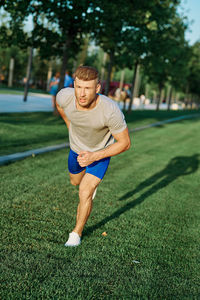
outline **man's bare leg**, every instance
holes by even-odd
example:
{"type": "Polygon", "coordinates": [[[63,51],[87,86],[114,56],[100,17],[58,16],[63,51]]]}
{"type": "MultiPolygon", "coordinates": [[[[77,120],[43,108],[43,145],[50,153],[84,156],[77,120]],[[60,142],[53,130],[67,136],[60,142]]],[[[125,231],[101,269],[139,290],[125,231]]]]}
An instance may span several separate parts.
{"type": "Polygon", "coordinates": [[[92,208],[93,198],[94,192],[101,180],[95,176],[90,174],[89,173],[85,174],[85,169],[84,171],[78,174],[71,174],[70,172],[70,178],[71,184],[76,186],[79,185],[79,198],[80,200],[77,209],[76,225],[73,231],[69,234],[69,238],[67,242],[66,241],[65,246],[76,246],[80,245],[81,241],[81,237],[84,226],[91,212],[92,208]]]}
{"type": "Polygon", "coordinates": [[[70,179],[71,184],[75,186],[79,185],[82,179],[85,174],[85,170],[83,170],[83,171],[77,174],[75,174],[69,173],[70,179]]]}
{"type": "Polygon", "coordinates": [[[80,201],[78,206],[77,211],[76,225],[73,231],[74,232],[76,232],[80,237],[82,234],[83,228],[87,221],[92,209],[92,202],[93,204],[92,198],[94,191],[101,181],[102,180],[92,174],[86,173],[83,177],[80,183],[79,190],[79,197],[80,201]]]}
{"type": "Polygon", "coordinates": [[[53,110],[55,108],[56,104],[56,96],[54,95],[52,95],[52,104],[53,110]]]}

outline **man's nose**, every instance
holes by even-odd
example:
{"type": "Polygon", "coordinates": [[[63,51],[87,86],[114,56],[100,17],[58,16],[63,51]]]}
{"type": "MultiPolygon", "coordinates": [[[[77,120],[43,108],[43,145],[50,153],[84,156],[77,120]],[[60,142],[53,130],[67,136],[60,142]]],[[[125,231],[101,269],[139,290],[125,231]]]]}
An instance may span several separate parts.
{"type": "Polygon", "coordinates": [[[81,96],[85,96],[85,89],[81,89],[81,96]]]}

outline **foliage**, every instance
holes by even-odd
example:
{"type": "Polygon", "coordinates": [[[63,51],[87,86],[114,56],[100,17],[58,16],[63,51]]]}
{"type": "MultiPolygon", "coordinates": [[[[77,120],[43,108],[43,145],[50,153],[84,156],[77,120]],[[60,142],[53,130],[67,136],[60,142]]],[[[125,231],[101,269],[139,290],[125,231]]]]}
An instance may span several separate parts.
{"type": "MultiPolygon", "coordinates": [[[[86,15],[90,13],[88,10],[89,3],[85,0],[75,1],[67,1],[63,0],[57,1],[52,0],[52,1],[41,0],[37,1],[28,1],[24,2],[19,0],[15,0],[11,3],[7,1],[3,8],[11,15],[10,27],[16,26],[15,33],[20,33],[24,21],[28,15],[32,14],[34,26],[31,36],[24,39],[26,46],[30,45],[36,48],[38,48],[42,57],[49,58],[53,56],[62,56],[62,64],[60,85],[63,85],[65,72],[67,68],[67,63],[70,58],[74,56],[74,53],[77,53],[82,43],[82,34],[89,29],[86,15]],[[15,18],[15,22],[13,22],[13,18],[15,18]]],[[[14,43],[20,43],[19,39],[14,43]]],[[[14,33],[12,31],[12,37],[14,37],[14,33]]]]}
{"type": "Polygon", "coordinates": [[[159,88],[159,96],[157,100],[157,109],[159,109],[159,104],[161,100],[161,91],[164,87],[167,81],[178,88],[183,86],[186,82],[186,76],[187,72],[186,67],[186,63],[188,56],[188,46],[186,40],[185,42],[184,33],[186,28],[186,24],[175,13],[169,21],[167,26],[158,26],[157,30],[149,32],[149,37],[150,41],[149,45],[149,49],[144,61],[145,74],[147,74],[150,81],[157,83],[159,88]]]}
{"type": "Polygon", "coordinates": [[[28,40],[28,36],[26,32],[24,32],[24,22],[28,17],[31,12],[29,8],[30,3],[31,1],[30,0],[26,1],[17,0],[13,1],[9,1],[8,0],[4,1],[1,1],[0,5],[0,9],[2,6],[7,14],[7,22],[4,22],[0,28],[0,40],[1,46],[8,47],[12,46],[13,45],[17,46],[22,49],[26,49],[27,47],[28,40]]]}
{"type": "Polygon", "coordinates": [[[188,66],[189,70],[188,74],[189,73],[187,78],[189,87],[189,91],[191,94],[195,94],[199,96],[197,97],[200,97],[200,59],[200,42],[196,42],[191,48],[192,54],[189,59],[188,66]]]}
{"type": "MultiPolygon", "coordinates": [[[[102,65],[102,55],[96,54],[90,54],[85,58],[88,39],[95,43],[99,48],[110,56],[106,66],[107,68],[108,82],[110,79],[113,65],[117,71],[128,67],[133,72],[135,62],[144,65],[145,75],[148,75],[149,81],[156,83],[162,87],[168,82],[177,89],[183,89],[188,84],[191,88],[191,93],[198,94],[198,69],[193,62],[198,61],[198,56],[195,52],[190,50],[184,36],[187,25],[185,17],[179,16],[177,10],[180,0],[172,1],[153,0],[149,1],[129,0],[125,3],[121,0],[117,2],[113,0],[108,1],[98,0],[90,2],[86,0],[58,0],[41,0],[37,1],[31,0],[26,1],[16,0],[6,1],[1,5],[4,9],[5,13],[9,14],[8,22],[3,22],[0,28],[0,38],[3,46],[7,47],[13,44],[23,49],[30,45],[36,48],[44,66],[46,60],[61,58],[61,78],[60,85],[62,86],[66,69],[74,67],[83,62],[94,65],[100,69],[102,65]],[[24,23],[32,15],[34,26],[32,33],[25,33],[23,29],[24,23]],[[195,57],[190,59],[191,55],[195,57]]],[[[37,70],[35,74],[40,74],[37,70]]],[[[42,70],[46,70],[45,66],[42,70]]]]}
{"type": "Polygon", "coordinates": [[[10,60],[12,58],[14,58],[15,62],[13,63],[15,64],[14,69],[15,69],[14,76],[14,84],[19,84],[22,80],[25,75],[26,71],[27,54],[26,51],[22,50],[18,47],[14,45],[10,46],[12,47],[6,48],[0,48],[0,73],[4,79],[3,81],[7,81],[8,77],[8,73],[10,60]]]}

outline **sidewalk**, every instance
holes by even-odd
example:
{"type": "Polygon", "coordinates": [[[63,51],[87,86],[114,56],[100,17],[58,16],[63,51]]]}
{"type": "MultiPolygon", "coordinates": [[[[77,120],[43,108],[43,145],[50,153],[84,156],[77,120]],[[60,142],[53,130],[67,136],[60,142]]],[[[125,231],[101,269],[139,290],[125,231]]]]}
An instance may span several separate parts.
{"type": "MultiPolygon", "coordinates": [[[[29,93],[26,102],[23,101],[23,94],[21,95],[5,94],[0,94],[0,113],[4,113],[25,112],[52,112],[53,110],[52,108],[51,95],[39,93],[29,93]]],[[[139,106],[137,106],[133,104],[132,106],[132,110],[136,110],[140,109],[144,110],[155,110],[156,108],[156,104],[151,104],[139,106]]],[[[167,104],[163,103],[161,104],[160,105],[160,110],[166,110],[167,108],[167,104]]],[[[123,110],[123,102],[117,102],[121,110],[122,108],[123,110]]],[[[128,102],[126,105],[126,109],[128,109],[128,102]]],[[[180,106],[179,109],[183,109],[180,106]]]]}
{"type": "MultiPolygon", "coordinates": [[[[21,95],[5,94],[0,94],[0,113],[5,113],[24,112],[53,112],[51,100],[51,95],[45,94],[33,93],[29,93],[26,102],[23,101],[23,94],[21,95]]],[[[148,104],[150,105],[140,106],[132,105],[132,110],[143,109],[151,110],[155,110],[156,106],[156,104],[148,104]]],[[[167,109],[167,105],[165,104],[161,104],[160,106],[160,110],[165,110],[167,109]]],[[[119,107],[123,110],[123,102],[118,102],[119,107]]],[[[126,105],[126,109],[128,109],[128,102],[126,105]]]]}
{"type": "Polygon", "coordinates": [[[0,94],[0,113],[4,113],[23,112],[37,112],[41,111],[45,112],[49,112],[53,111],[51,99],[51,95],[42,94],[30,93],[27,98],[26,102],[23,101],[23,95],[22,95],[0,94]]]}

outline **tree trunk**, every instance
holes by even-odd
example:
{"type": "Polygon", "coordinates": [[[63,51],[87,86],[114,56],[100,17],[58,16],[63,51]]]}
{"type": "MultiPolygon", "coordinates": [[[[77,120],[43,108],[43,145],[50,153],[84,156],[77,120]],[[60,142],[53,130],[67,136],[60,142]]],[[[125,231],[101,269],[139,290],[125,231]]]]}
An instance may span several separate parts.
{"type": "Polygon", "coordinates": [[[168,105],[167,110],[169,111],[170,110],[172,95],[173,89],[171,85],[170,87],[169,96],[168,101],[168,105]]]}
{"type": "Polygon", "coordinates": [[[157,91],[154,90],[153,93],[153,103],[155,104],[157,101],[157,91]]]}
{"type": "Polygon", "coordinates": [[[110,60],[108,66],[108,73],[105,87],[105,91],[104,93],[107,97],[109,93],[110,82],[111,80],[112,67],[113,67],[114,54],[112,51],[109,56],[110,56],[110,60]]]}
{"type": "Polygon", "coordinates": [[[49,84],[52,77],[52,67],[50,63],[48,70],[47,77],[46,91],[49,91],[49,84]]]}
{"type": "Polygon", "coordinates": [[[189,94],[188,96],[189,88],[189,84],[187,84],[186,87],[184,101],[185,106],[184,109],[187,109],[188,101],[189,94]]]}
{"type": "Polygon", "coordinates": [[[63,57],[61,69],[60,74],[60,79],[58,89],[58,91],[62,89],[64,87],[65,73],[67,69],[68,57],[68,49],[70,49],[71,43],[71,38],[67,38],[67,39],[64,46],[63,51],[63,57]]]}
{"type": "Polygon", "coordinates": [[[178,102],[180,97],[180,93],[178,92],[176,92],[175,96],[175,100],[177,104],[178,102]]]}
{"type": "Polygon", "coordinates": [[[171,85],[169,85],[167,86],[166,95],[166,103],[170,102],[169,101],[169,98],[171,89],[171,85]]]}
{"type": "Polygon", "coordinates": [[[107,58],[107,53],[104,53],[103,58],[101,70],[101,82],[103,83],[105,72],[105,65],[107,58]]]}
{"type": "Polygon", "coordinates": [[[190,109],[192,109],[193,99],[192,93],[190,96],[190,109]]]}
{"type": "Polygon", "coordinates": [[[159,111],[159,108],[162,96],[162,91],[163,85],[161,84],[159,84],[159,95],[157,99],[156,107],[156,111],[159,111]]]}
{"type": "Polygon", "coordinates": [[[8,87],[12,87],[13,85],[13,81],[14,67],[14,60],[13,56],[10,60],[9,71],[8,86],[8,87]]]}
{"type": "Polygon", "coordinates": [[[80,53],[79,60],[79,65],[84,65],[87,55],[88,47],[89,43],[89,39],[88,36],[87,36],[84,41],[84,44],[80,53]]]}
{"type": "MultiPolygon", "coordinates": [[[[121,101],[121,94],[123,87],[124,84],[125,70],[122,70],[121,73],[120,81],[119,90],[119,97],[118,101],[121,101]]],[[[124,101],[123,109],[125,112],[126,106],[126,98],[125,96],[124,101]]]]}
{"type": "Polygon", "coordinates": [[[29,52],[29,56],[27,69],[26,80],[24,91],[24,96],[23,101],[26,102],[27,100],[28,91],[29,87],[29,83],[31,74],[32,63],[33,55],[33,47],[30,47],[29,52]]]}
{"type": "Polygon", "coordinates": [[[140,65],[140,64],[138,64],[136,76],[136,80],[135,87],[134,95],[135,97],[139,97],[139,94],[141,82],[140,65]]]}
{"type": "Polygon", "coordinates": [[[149,97],[149,85],[147,83],[145,86],[145,98],[148,99],[149,97]]]}
{"type": "Polygon", "coordinates": [[[122,70],[121,72],[120,83],[119,87],[120,91],[120,95],[124,84],[125,70],[122,70]]]}
{"type": "Polygon", "coordinates": [[[139,64],[138,61],[136,61],[135,66],[133,77],[132,85],[131,90],[131,98],[129,103],[128,112],[129,113],[131,112],[132,108],[133,101],[135,96],[135,90],[136,80],[137,72],[139,64]]]}

